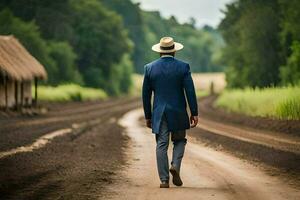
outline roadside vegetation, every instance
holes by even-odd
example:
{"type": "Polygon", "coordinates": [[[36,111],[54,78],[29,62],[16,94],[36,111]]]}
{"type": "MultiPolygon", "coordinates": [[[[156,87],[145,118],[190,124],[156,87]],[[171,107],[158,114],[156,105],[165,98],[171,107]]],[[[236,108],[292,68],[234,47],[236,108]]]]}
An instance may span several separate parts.
{"type": "Polygon", "coordinates": [[[300,86],[295,87],[284,87],[272,88],[258,89],[260,88],[252,89],[251,88],[245,89],[228,89],[223,92],[215,103],[215,106],[223,108],[227,110],[252,116],[270,117],[273,118],[293,120],[300,120],[300,86]]]}
{"type": "MultiPolygon", "coordinates": [[[[107,95],[103,90],[84,87],[74,84],[64,84],[66,85],[61,85],[56,87],[48,86],[40,86],[38,89],[39,100],[46,101],[54,101],[58,102],[73,101],[87,101],[98,100],[102,100],[107,98],[107,95]]],[[[34,90],[31,91],[34,92],[34,90]]]]}
{"type": "Polygon", "coordinates": [[[233,88],[260,87],[260,88],[286,85],[298,85],[300,82],[300,24],[298,19],[300,18],[300,0],[271,0],[267,1],[253,0],[237,0],[227,5],[225,11],[225,17],[220,23],[219,28],[225,41],[226,46],[223,51],[223,63],[226,67],[226,76],[229,87],[233,88]]]}
{"type": "Polygon", "coordinates": [[[196,90],[196,94],[197,98],[205,97],[210,95],[209,91],[207,90],[196,90]]]}
{"type": "MultiPolygon", "coordinates": [[[[202,79],[202,75],[203,76],[207,73],[192,73],[196,94],[198,98],[208,96],[210,92],[208,91],[210,90],[209,86],[211,82],[211,79],[202,79]],[[200,81],[198,77],[199,77],[200,75],[201,81],[200,81]]],[[[131,95],[134,96],[141,96],[143,80],[143,75],[137,74],[133,74],[132,78],[133,80],[133,86],[130,92],[131,95]]],[[[219,73],[210,73],[210,77],[214,77],[215,75],[215,80],[217,83],[217,87],[223,87],[225,86],[218,84],[223,81],[222,80],[220,81],[219,73]]]]}
{"type": "Polygon", "coordinates": [[[180,53],[179,57],[190,62],[194,72],[209,72],[222,70],[224,66],[217,62],[224,43],[220,33],[209,25],[202,28],[196,28],[196,22],[193,18],[189,22],[181,23],[173,16],[168,18],[164,17],[158,12],[143,11],[139,5],[130,0],[70,0],[64,1],[58,0],[48,1],[32,0],[28,2],[16,0],[2,0],[0,4],[0,35],[15,35],[31,54],[45,66],[48,74],[48,79],[44,84],[54,86],[69,83],[74,83],[86,87],[103,89],[110,96],[120,96],[128,94],[131,90],[132,84],[131,78],[133,73],[143,73],[143,65],[157,58],[158,54],[151,51],[151,46],[159,41],[161,36],[170,35],[186,45],[191,47],[180,53]]]}
{"type": "Polygon", "coordinates": [[[260,116],[284,119],[300,119],[300,24],[298,20],[300,16],[300,1],[296,0],[284,1],[286,0],[272,0],[268,1],[250,0],[237,0],[227,5],[224,11],[225,16],[218,27],[226,44],[221,57],[222,63],[226,66],[225,70],[228,89],[221,94],[215,105],[234,112],[242,113],[253,116],[260,116]]]}

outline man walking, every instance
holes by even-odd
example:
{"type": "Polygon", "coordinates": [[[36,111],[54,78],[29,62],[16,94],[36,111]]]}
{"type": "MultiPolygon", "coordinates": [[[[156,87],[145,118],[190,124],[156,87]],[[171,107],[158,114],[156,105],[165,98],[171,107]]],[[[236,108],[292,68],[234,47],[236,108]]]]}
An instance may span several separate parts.
{"type": "Polygon", "coordinates": [[[143,104],[146,122],[147,127],[151,128],[156,137],[156,153],[158,173],[161,181],[160,188],[169,188],[169,170],[173,177],[173,184],[177,186],[183,185],[180,175],[181,162],[183,157],[186,143],[186,129],[192,128],[196,126],[198,122],[198,110],[197,101],[189,64],[174,58],[175,52],[183,49],[183,45],[174,41],[172,37],[165,37],[160,40],[160,42],[152,47],[153,51],[160,53],[160,59],[146,65],[145,70],[142,95],[143,97],[143,104]],[[170,135],[174,146],[173,149],[173,153],[170,170],[167,152],[168,148],[170,135]],[[186,108],[186,98],[189,105],[191,116],[189,120],[186,108]],[[151,102],[152,96],[152,91],[154,94],[153,111],[151,102]]]}

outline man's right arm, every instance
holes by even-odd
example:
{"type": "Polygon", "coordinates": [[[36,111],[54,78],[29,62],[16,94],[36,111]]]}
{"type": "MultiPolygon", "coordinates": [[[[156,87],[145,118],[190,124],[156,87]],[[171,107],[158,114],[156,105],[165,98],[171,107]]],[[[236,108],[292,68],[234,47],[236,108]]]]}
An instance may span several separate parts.
{"type": "Polygon", "coordinates": [[[144,79],[143,83],[142,92],[143,105],[144,111],[147,127],[151,128],[151,119],[152,115],[151,106],[152,90],[150,81],[149,76],[147,72],[147,64],[145,67],[144,79]]]}
{"type": "Polygon", "coordinates": [[[183,83],[185,91],[190,109],[191,113],[190,121],[191,127],[192,128],[196,126],[198,122],[198,108],[196,95],[193,81],[191,76],[190,67],[191,66],[187,65],[185,70],[184,75],[183,83]]]}

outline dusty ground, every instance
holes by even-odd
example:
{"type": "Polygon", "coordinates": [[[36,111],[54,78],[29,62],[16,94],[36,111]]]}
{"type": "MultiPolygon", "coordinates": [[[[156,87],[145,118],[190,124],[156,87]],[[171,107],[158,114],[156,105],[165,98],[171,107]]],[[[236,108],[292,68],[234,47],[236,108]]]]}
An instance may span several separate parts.
{"type": "Polygon", "coordinates": [[[282,176],[289,177],[285,180],[293,184],[300,184],[300,178],[300,122],[298,121],[277,120],[257,117],[250,117],[234,113],[229,113],[213,107],[213,102],[216,97],[209,97],[200,100],[199,104],[200,106],[199,112],[201,117],[197,129],[190,130],[190,135],[198,140],[223,151],[228,151],[241,158],[244,158],[256,162],[253,164],[265,164],[270,167],[270,174],[285,174],[282,176]],[[280,172],[277,171],[278,168],[280,172]]]}
{"type": "Polygon", "coordinates": [[[143,116],[142,110],[138,109],[128,113],[120,120],[120,124],[126,128],[126,133],[131,139],[131,147],[127,154],[128,168],[121,173],[126,179],[119,181],[109,187],[111,194],[110,199],[171,199],[194,199],[247,199],[251,200],[256,199],[270,199],[274,200],[281,199],[293,199],[295,200],[300,198],[300,191],[287,185],[282,181],[275,177],[269,176],[256,167],[227,153],[217,151],[207,147],[188,137],[189,142],[186,148],[186,151],[181,172],[184,183],[183,187],[178,187],[171,185],[170,189],[160,189],[155,164],[155,144],[153,134],[138,122],[139,118],[143,116]]]}
{"type": "Polygon", "coordinates": [[[9,117],[2,115],[0,121],[0,199],[113,199],[276,199],[300,199],[299,174],[299,147],[298,122],[277,121],[230,114],[212,107],[213,97],[200,100],[200,123],[198,127],[189,131],[189,140],[182,170],[182,175],[184,182],[184,187],[180,188],[173,187],[168,190],[160,190],[155,161],[155,144],[153,136],[138,120],[142,117],[142,111],[134,110],[142,105],[139,99],[117,99],[101,102],[94,102],[55,104],[48,105],[50,109],[47,114],[33,117],[13,115],[9,117]],[[54,133],[58,130],[67,130],[64,135],[58,136],[54,133]],[[32,144],[36,141],[41,141],[41,146],[32,144]],[[49,139],[49,135],[58,137],[49,139]],[[10,151],[16,149],[22,151],[10,151]],[[9,156],[4,152],[10,152],[9,156]],[[255,166],[261,163],[267,164],[255,166]],[[274,169],[266,166],[276,167],[274,169]],[[249,159],[255,162],[248,162],[249,159]]]}
{"type": "Polygon", "coordinates": [[[97,103],[74,103],[63,105],[53,105],[52,109],[47,115],[30,118],[24,117],[17,117],[10,119],[2,119],[0,129],[0,147],[2,152],[11,148],[30,144],[42,135],[61,128],[66,128],[76,123],[80,123],[87,120],[99,119],[99,124],[95,124],[91,127],[87,127],[74,131],[70,134],[56,138],[44,147],[27,153],[21,153],[0,159],[0,198],[5,200],[14,199],[19,200],[26,199],[104,199],[104,186],[108,185],[115,181],[112,177],[124,163],[124,148],[127,142],[127,137],[121,135],[122,131],[120,126],[117,123],[118,118],[128,111],[139,106],[139,102],[131,99],[129,100],[116,100],[97,103]]]}

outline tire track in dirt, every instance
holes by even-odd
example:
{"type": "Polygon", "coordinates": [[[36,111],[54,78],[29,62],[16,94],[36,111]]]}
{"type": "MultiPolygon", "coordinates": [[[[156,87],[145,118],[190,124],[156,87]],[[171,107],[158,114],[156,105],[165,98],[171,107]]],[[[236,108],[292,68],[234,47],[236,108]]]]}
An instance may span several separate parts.
{"type": "Polygon", "coordinates": [[[300,137],[292,137],[287,135],[271,134],[267,134],[262,131],[257,131],[259,130],[241,128],[210,120],[200,117],[198,128],[226,137],[230,137],[234,139],[265,146],[283,151],[287,151],[293,153],[300,154],[300,137]]]}
{"type": "MultiPolygon", "coordinates": [[[[97,125],[101,123],[101,119],[93,119],[95,120],[80,123],[78,124],[75,123],[70,127],[54,131],[55,132],[48,133],[38,138],[31,144],[24,146],[23,146],[8,150],[9,151],[0,152],[0,159],[5,158],[3,157],[11,156],[18,153],[23,153],[30,152],[34,150],[42,148],[54,139],[54,138],[63,136],[64,135],[69,134],[75,131],[82,128],[89,127],[97,125]]],[[[113,112],[113,113],[122,109],[124,109],[124,105],[120,106],[115,106],[109,110],[111,111],[109,112],[113,112]]],[[[101,110],[96,114],[104,114],[101,112],[106,112],[105,110],[101,110]]],[[[130,104],[126,106],[130,106],[132,104],[130,104]]]]}
{"type": "MultiPolygon", "coordinates": [[[[65,106],[61,105],[61,112],[56,116],[56,110],[52,111],[44,116],[37,116],[32,118],[24,117],[22,118],[2,120],[0,127],[0,132],[1,136],[0,141],[0,151],[4,151],[21,146],[27,145],[31,143],[36,139],[47,133],[66,128],[71,127],[73,123],[80,123],[84,121],[92,120],[106,114],[111,110],[118,109],[123,109],[122,107],[123,105],[125,110],[127,105],[131,105],[133,109],[133,107],[137,107],[140,103],[137,98],[132,98],[128,99],[117,99],[109,101],[95,103],[94,102],[92,106],[86,107],[86,103],[80,106],[76,103],[73,108],[72,113],[68,112],[63,112],[65,106]]],[[[69,107],[68,110],[72,108],[69,107]]]]}
{"type": "Polygon", "coordinates": [[[115,122],[126,112],[140,106],[140,102],[136,100],[132,101],[121,101],[116,106],[94,111],[100,113],[85,116],[81,114],[81,119],[76,122],[72,121],[73,125],[77,128],[71,133],[57,138],[43,148],[27,153],[17,154],[0,160],[0,193],[1,199],[71,199],[81,200],[92,199],[106,199],[105,186],[113,183],[115,180],[112,176],[124,165],[124,149],[128,140],[127,137],[122,135],[122,128],[115,122]]]}

